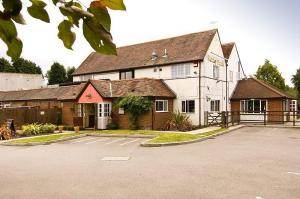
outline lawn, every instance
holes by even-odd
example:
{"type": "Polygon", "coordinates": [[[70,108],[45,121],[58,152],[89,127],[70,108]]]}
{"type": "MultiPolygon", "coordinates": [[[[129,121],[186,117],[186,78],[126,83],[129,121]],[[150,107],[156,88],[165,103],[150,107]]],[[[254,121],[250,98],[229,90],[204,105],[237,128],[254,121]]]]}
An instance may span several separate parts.
{"type": "Polygon", "coordinates": [[[114,130],[92,131],[81,131],[80,133],[76,133],[72,132],[70,133],[54,134],[41,136],[31,137],[20,139],[12,140],[7,143],[14,144],[21,144],[36,143],[40,143],[59,140],[65,138],[72,137],[72,136],[88,134],[91,135],[122,135],[126,136],[135,135],[151,135],[155,137],[151,140],[148,142],[153,144],[158,143],[165,143],[180,142],[191,141],[210,136],[216,135],[225,130],[226,129],[221,129],[217,130],[201,134],[188,134],[176,132],[167,132],[165,133],[156,131],[144,130],[114,130]]]}
{"type": "Polygon", "coordinates": [[[81,135],[77,133],[62,133],[60,134],[55,134],[39,136],[25,138],[13,140],[12,140],[7,143],[14,144],[18,144],[35,143],[39,143],[53,141],[59,140],[64,138],[73,137],[71,136],[81,135]]]}

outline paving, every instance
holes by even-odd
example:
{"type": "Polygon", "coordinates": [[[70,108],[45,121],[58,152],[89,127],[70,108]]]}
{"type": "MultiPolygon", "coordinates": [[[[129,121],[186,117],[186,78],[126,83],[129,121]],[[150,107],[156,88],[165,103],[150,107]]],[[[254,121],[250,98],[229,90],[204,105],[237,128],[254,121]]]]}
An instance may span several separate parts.
{"type": "Polygon", "coordinates": [[[300,129],[295,129],[250,127],[246,127],[224,135],[198,143],[187,145],[157,148],[146,148],[138,145],[147,139],[127,138],[116,138],[86,137],[60,143],[39,146],[23,147],[0,146],[1,159],[0,164],[0,199],[20,198],[24,199],[57,198],[79,199],[83,198],[94,199],[138,199],[143,198],[148,199],[180,199],[184,198],[213,199],[300,199],[300,129]]]}

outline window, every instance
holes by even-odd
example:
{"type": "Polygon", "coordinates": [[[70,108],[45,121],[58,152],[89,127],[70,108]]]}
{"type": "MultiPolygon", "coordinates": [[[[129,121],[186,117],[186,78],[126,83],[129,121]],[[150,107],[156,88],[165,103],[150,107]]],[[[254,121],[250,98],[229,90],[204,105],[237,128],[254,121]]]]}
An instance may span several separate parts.
{"type": "Polygon", "coordinates": [[[190,69],[190,64],[181,64],[179,65],[173,65],[171,71],[172,78],[180,78],[189,76],[191,72],[190,69]]]}
{"type": "Polygon", "coordinates": [[[231,82],[233,82],[233,71],[230,71],[229,76],[230,83],[231,82]]]}
{"type": "Polygon", "coordinates": [[[290,110],[293,111],[297,111],[297,100],[292,100],[290,106],[290,110]]]}
{"type": "Polygon", "coordinates": [[[212,100],[211,103],[211,111],[214,112],[220,112],[220,100],[212,100]]]}
{"type": "Polygon", "coordinates": [[[185,113],[194,113],[195,111],[195,101],[193,100],[185,100],[187,101],[182,101],[182,112],[185,113]]]}
{"type": "Polygon", "coordinates": [[[99,117],[102,117],[102,104],[100,104],[99,103],[98,108],[99,117]]]}
{"type": "Polygon", "coordinates": [[[242,100],[241,103],[241,112],[246,113],[261,113],[265,111],[266,111],[266,107],[267,105],[266,100],[242,100]]]}
{"type": "Polygon", "coordinates": [[[75,108],[76,108],[76,113],[77,117],[82,117],[82,104],[77,104],[75,108]]]}
{"type": "Polygon", "coordinates": [[[240,72],[238,72],[237,71],[236,76],[237,81],[240,80],[240,72]]]}
{"type": "Polygon", "coordinates": [[[110,115],[110,104],[104,104],[104,112],[103,113],[104,117],[109,117],[110,115]]]}
{"type": "Polygon", "coordinates": [[[213,67],[213,78],[215,79],[219,79],[219,66],[215,65],[213,67]]]}
{"type": "Polygon", "coordinates": [[[120,71],[120,72],[119,76],[120,80],[129,79],[134,79],[134,70],[130,70],[126,71],[120,71]]]}
{"type": "Polygon", "coordinates": [[[283,103],[283,111],[289,111],[290,107],[290,105],[289,100],[284,100],[283,103]]]}
{"type": "Polygon", "coordinates": [[[168,112],[168,100],[156,100],[155,103],[156,112],[168,112]]]}

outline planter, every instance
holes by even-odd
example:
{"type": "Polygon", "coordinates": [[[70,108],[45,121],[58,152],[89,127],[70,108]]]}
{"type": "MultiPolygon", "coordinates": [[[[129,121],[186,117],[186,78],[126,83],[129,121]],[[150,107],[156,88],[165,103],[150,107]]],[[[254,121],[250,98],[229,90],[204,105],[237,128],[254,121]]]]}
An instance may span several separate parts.
{"type": "Polygon", "coordinates": [[[58,129],[59,133],[62,133],[64,128],[64,126],[58,126],[58,129]]]}
{"type": "Polygon", "coordinates": [[[75,133],[79,133],[80,127],[79,126],[75,126],[74,129],[75,133]]]}

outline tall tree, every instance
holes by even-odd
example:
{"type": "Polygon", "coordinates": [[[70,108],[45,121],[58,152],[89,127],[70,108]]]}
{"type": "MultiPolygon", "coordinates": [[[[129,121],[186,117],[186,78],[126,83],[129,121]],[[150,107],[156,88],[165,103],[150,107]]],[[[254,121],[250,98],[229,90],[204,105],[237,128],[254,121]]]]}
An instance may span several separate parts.
{"type": "Polygon", "coordinates": [[[292,83],[293,83],[295,87],[298,92],[298,97],[300,100],[300,68],[299,68],[296,73],[296,74],[292,76],[292,83]]]}
{"type": "Polygon", "coordinates": [[[68,67],[67,70],[67,78],[66,82],[73,82],[73,78],[72,75],[75,71],[76,70],[75,67],[68,67]]]}
{"type": "Polygon", "coordinates": [[[286,89],[285,80],[282,76],[280,72],[278,70],[277,66],[273,65],[270,61],[266,59],[264,65],[259,66],[259,67],[255,75],[257,79],[262,80],[280,89],[284,90],[286,89]]]}
{"type": "Polygon", "coordinates": [[[14,67],[12,66],[8,60],[4,58],[0,58],[0,72],[16,72],[14,67]]]}
{"type": "Polygon", "coordinates": [[[49,85],[58,84],[66,82],[67,79],[65,67],[57,62],[53,62],[55,63],[51,66],[51,69],[47,72],[48,82],[49,85]]]}
{"type": "Polygon", "coordinates": [[[42,74],[42,71],[40,67],[35,63],[29,60],[27,60],[23,58],[18,58],[14,63],[13,61],[13,65],[17,73],[21,73],[34,74],[42,74]]]}
{"type": "MultiPolygon", "coordinates": [[[[79,28],[82,24],[83,35],[92,48],[99,53],[108,54],[116,54],[116,47],[114,43],[110,32],[111,26],[111,18],[108,9],[117,10],[127,10],[122,0],[91,0],[89,5],[82,4],[81,1],[67,0],[52,0],[51,3],[58,7],[61,14],[62,14],[63,20],[58,26],[58,37],[63,43],[66,48],[71,49],[76,38],[76,34],[73,30],[75,26],[79,28]]],[[[44,0],[1,0],[0,3],[0,39],[7,45],[7,55],[11,57],[13,61],[20,57],[22,51],[23,45],[22,41],[19,39],[15,23],[26,24],[21,12],[23,12],[23,6],[28,6],[29,1],[32,3],[27,7],[27,11],[30,16],[39,20],[49,23],[50,22],[50,18],[46,8],[48,1],[44,0]]]]}

